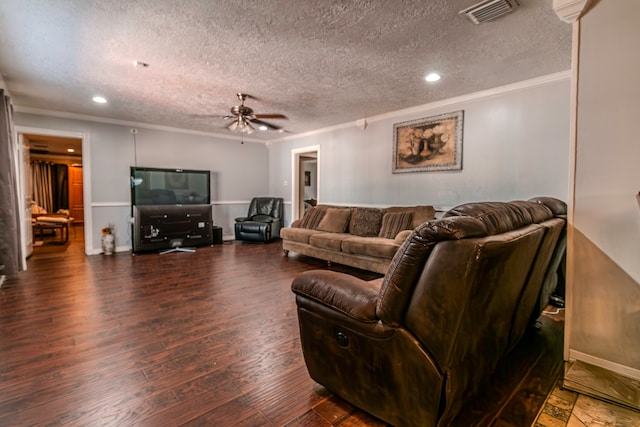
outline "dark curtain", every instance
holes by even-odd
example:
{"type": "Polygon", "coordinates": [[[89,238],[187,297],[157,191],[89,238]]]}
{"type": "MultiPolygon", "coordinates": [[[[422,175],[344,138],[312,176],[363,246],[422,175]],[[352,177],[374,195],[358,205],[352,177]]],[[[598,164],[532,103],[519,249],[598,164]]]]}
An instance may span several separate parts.
{"type": "Polygon", "coordinates": [[[47,162],[35,161],[31,161],[32,189],[33,200],[38,206],[42,208],[48,213],[53,213],[53,192],[51,164],[47,162]]]}
{"type": "Polygon", "coordinates": [[[60,209],[68,209],[69,204],[68,199],[68,166],[64,164],[57,164],[35,160],[31,162],[32,188],[33,199],[36,204],[44,209],[49,213],[55,213],[60,209]]]}
{"type": "Polygon", "coordinates": [[[56,212],[60,209],[69,209],[68,194],[68,166],[65,164],[54,164],[52,167],[52,180],[53,212],[56,212]]]}
{"type": "Polygon", "coordinates": [[[22,261],[23,255],[21,249],[18,182],[17,161],[17,144],[15,137],[13,118],[13,109],[10,98],[4,89],[0,89],[0,224],[0,275],[12,276],[22,269],[22,261]]]}

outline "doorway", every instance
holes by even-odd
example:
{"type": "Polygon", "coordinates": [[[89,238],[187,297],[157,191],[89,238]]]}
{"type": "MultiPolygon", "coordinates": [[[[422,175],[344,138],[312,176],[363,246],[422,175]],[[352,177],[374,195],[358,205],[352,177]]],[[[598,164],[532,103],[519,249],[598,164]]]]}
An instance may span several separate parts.
{"type": "Polygon", "coordinates": [[[46,245],[48,254],[58,252],[62,254],[71,246],[83,252],[85,248],[84,228],[85,216],[85,193],[83,159],[83,146],[87,137],[83,134],[53,131],[31,128],[23,128],[18,126],[16,130],[21,149],[21,168],[19,174],[21,197],[21,214],[24,218],[24,229],[21,234],[23,251],[26,257],[38,255],[46,245]],[[67,227],[56,226],[48,227],[39,222],[32,226],[32,218],[34,214],[46,214],[58,218],[73,218],[67,227]]]}
{"type": "Polygon", "coordinates": [[[292,215],[291,220],[292,222],[302,217],[306,209],[319,203],[320,193],[320,146],[311,146],[292,150],[292,215]]]}

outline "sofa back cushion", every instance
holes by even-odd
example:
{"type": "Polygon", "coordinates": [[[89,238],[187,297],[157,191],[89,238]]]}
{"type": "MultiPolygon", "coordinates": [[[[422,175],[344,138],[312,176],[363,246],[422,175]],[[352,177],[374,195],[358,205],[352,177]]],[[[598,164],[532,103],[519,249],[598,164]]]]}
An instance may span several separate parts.
{"type": "Polygon", "coordinates": [[[381,209],[373,208],[354,207],[352,210],[348,229],[350,234],[363,237],[371,237],[378,236],[383,218],[383,212],[381,209]]]}
{"type": "Polygon", "coordinates": [[[300,221],[298,225],[299,228],[314,229],[317,227],[324,216],[326,210],[319,207],[312,207],[306,211],[304,215],[300,221]]]}
{"type": "Polygon", "coordinates": [[[317,230],[336,233],[343,233],[347,230],[349,223],[351,212],[351,208],[328,208],[324,216],[316,228],[317,230]]]}
{"type": "Polygon", "coordinates": [[[254,197],[251,201],[248,212],[247,217],[252,217],[256,215],[265,215],[270,216],[277,219],[283,217],[283,198],[271,197],[254,197]]]}
{"type": "Polygon", "coordinates": [[[451,209],[444,214],[443,218],[454,216],[471,216],[480,219],[487,227],[488,234],[497,234],[527,225],[533,223],[538,223],[553,217],[552,211],[543,204],[528,202],[515,201],[513,202],[481,202],[469,203],[458,206],[451,209]]]}
{"type": "Polygon", "coordinates": [[[383,238],[394,239],[400,231],[413,229],[413,212],[400,212],[386,212],[382,219],[382,224],[378,236],[383,238]]]}
{"type": "MultiPolygon", "coordinates": [[[[484,237],[472,237],[459,240],[441,241],[434,247],[417,281],[405,314],[405,325],[425,347],[442,372],[449,372],[447,398],[455,405],[474,393],[482,383],[494,370],[499,360],[508,351],[513,311],[518,303],[545,232],[543,227],[537,224],[531,224],[518,229],[484,237]]],[[[459,217],[459,219],[479,219],[468,217],[459,217]]]]}
{"type": "Polygon", "coordinates": [[[417,227],[425,222],[435,219],[435,210],[433,206],[427,205],[419,205],[417,206],[396,206],[390,207],[385,209],[385,213],[394,212],[411,212],[413,215],[413,221],[411,229],[413,229],[417,227]]]}
{"type": "Polygon", "coordinates": [[[385,323],[391,326],[397,326],[403,323],[407,305],[431,251],[439,242],[447,240],[459,240],[471,237],[486,236],[486,229],[481,221],[475,218],[467,217],[459,217],[428,222],[415,229],[400,247],[393,258],[382,283],[376,311],[378,316],[385,323]]]}

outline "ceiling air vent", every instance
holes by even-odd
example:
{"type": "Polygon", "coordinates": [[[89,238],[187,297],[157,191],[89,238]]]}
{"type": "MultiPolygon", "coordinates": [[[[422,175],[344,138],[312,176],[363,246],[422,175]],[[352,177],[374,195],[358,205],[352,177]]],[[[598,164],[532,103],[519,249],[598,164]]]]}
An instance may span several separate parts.
{"type": "Polygon", "coordinates": [[[483,22],[489,21],[510,13],[518,6],[517,0],[485,0],[459,12],[459,14],[466,16],[470,20],[477,25],[483,22]]]}

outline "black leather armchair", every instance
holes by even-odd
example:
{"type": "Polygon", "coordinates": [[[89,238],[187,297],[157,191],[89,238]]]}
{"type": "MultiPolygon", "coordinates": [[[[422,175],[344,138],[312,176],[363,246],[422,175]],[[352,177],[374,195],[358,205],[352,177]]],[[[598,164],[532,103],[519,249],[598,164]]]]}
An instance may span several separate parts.
{"type": "Polygon", "coordinates": [[[283,198],[271,197],[257,197],[252,199],[246,217],[240,217],[235,219],[235,236],[236,240],[255,242],[267,242],[280,237],[280,230],[283,226],[284,204],[283,198]]]}

